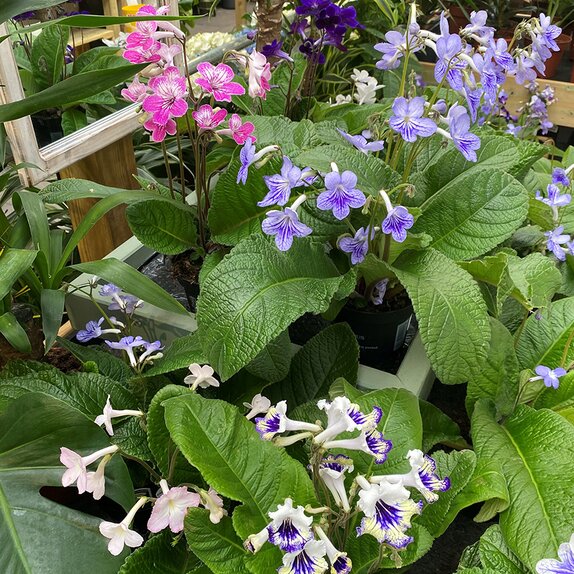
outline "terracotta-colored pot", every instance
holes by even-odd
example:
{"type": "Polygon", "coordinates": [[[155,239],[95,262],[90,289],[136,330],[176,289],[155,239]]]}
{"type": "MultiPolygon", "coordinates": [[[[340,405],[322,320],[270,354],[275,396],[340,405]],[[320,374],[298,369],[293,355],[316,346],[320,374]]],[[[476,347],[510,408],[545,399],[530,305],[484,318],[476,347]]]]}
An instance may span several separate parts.
{"type": "Polygon", "coordinates": [[[546,68],[545,70],[545,74],[538,74],[538,77],[548,79],[555,77],[564,54],[569,48],[572,41],[572,37],[566,34],[560,34],[556,40],[556,42],[561,50],[557,52],[553,52],[552,56],[545,63],[546,68]]]}

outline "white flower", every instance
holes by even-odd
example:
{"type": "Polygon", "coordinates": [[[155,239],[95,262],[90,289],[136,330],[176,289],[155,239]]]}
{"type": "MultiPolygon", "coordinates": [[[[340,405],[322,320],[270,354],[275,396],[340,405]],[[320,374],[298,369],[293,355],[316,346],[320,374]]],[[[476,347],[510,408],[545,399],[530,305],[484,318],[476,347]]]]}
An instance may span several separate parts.
{"type": "Polygon", "coordinates": [[[92,493],[93,498],[97,500],[101,499],[105,493],[105,467],[112,457],[112,455],[107,454],[100,462],[95,472],[91,471],[87,473],[87,477],[86,492],[92,493]]]}
{"type": "Polygon", "coordinates": [[[355,68],[353,70],[353,74],[350,76],[352,80],[356,83],[368,83],[368,82],[371,78],[367,70],[359,70],[355,68]]]}
{"type": "Polygon", "coordinates": [[[223,507],[223,500],[213,488],[210,488],[208,492],[201,490],[200,493],[203,506],[210,511],[210,518],[211,523],[216,524],[220,522],[223,516],[227,515],[227,511],[223,507]]]}
{"type": "Polygon", "coordinates": [[[372,104],[376,103],[377,99],[377,95],[376,94],[377,90],[382,89],[385,85],[378,85],[376,78],[370,78],[367,83],[359,83],[355,84],[356,91],[354,95],[355,100],[360,104],[372,104]]]}
{"type": "Polygon", "coordinates": [[[213,378],[214,371],[210,365],[200,366],[198,363],[194,363],[189,366],[189,370],[191,374],[186,376],[184,380],[184,384],[190,385],[191,389],[196,391],[197,387],[203,388],[207,388],[211,386],[218,387],[220,386],[220,382],[214,377],[213,378]]]}
{"type": "Polygon", "coordinates": [[[106,403],[103,410],[103,414],[97,416],[94,422],[100,426],[104,426],[107,432],[110,436],[114,435],[112,420],[114,418],[126,416],[135,416],[140,417],[144,415],[143,411],[135,410],[119,410],[113,409],[110,400],[110,395],[108,395],[106,403]]]}
{"type": "Polygon", "coordinates": [[[68,468],[64,473],[61,480],[63,486],[68,487],[77,482],[77,487],[80,494],[87,491],[88,476],[88,472],[86,467],[103,457],[109,454],[115,453],[119,448],[115,445],[97,451],[85,457],[83,457],[74,451],[65,447],[61,447],[60,462],[68,468]]]}
{"type": "Polygon", "coordinates": [[[352,101],[352,99],[351,95],[346,95],[338,94],[335,98],[335,103],[332,104],[333,106],[340,105],[353,102],[352,101]]]}
{"type": "Polygon", "coordinates": [[[185,486],[169,488],[166,480],[162,479],[159,483],[163,493],[155,502],[147,526],[150,531],[155,533],[164,529],[169,526],[170,530],[174,533],[178,533],[182,531],[184,527],[184,520],[189,507],[195,507],[199,506],[201,499],[200,494],[189,492],[185,486]]]}
{"type": "Polygon", "coordinates": [[[268,411],[271,406],[271,401],[266,397],[260,394],[256,394],[252,399],[251,403],[242,403],[246,408],[250,409],[248,413],[245,416],[247,420],[253,419],[256,415],[260,414],[264,414],[268,411]]]}
{"type": "Polygon", "coordinates": [[[246,550],[252,553],[258,552],[264,544],[268,541],[269,537],[269,532],[267,526],[259,532],[255,534],[250,535],[245,541],[243,545],[246,550]]]}
{"type": "Polygon", "coordinates": [[[130,510],[124,519],[119,523],[113,523],[106,521],[101,522],[99,526],[100,533],[105,537],[109,539],[108,550],[112,555],[116,556],[121,553],[125,544],[129,547],[134,548],[141,546],[143,542],[143,537],[135,531],[128,529],[136,513],[148,500],[146,497],[141,497],[130,510]]]}
{"type": "Polygon", "coordinates": [[[350,507],[345,485],[345,473],[353,471],[354,467],[351,459],[344,455],[330,455],[323,458],[319,466],[319,475],[331,493],[337,505],[341,507],[346,512],[350,512],[350,507]]]}
{"type": "Polygon", "coordinates": [[[268,513],[272,521],[268,526],[269,536],[269,542],[280,547],[284,552],[297,552],[303,549],[306,543],[314,537],[310,529],[313,520],[312,517],[306,515],[303,506],[293,507],[293,502],[291,498],[286,498],[283,504],[278,506],[276,511],[268,513]]]}
{"type": "Polygon", "coordinates": [[[325,545],[327,557],[331,565],[331,572],[334,574],[347,574],[351,572],[352,568],[352,561],[348,558],[347,553],[338,550],[327,536],[320,526],[315,526],[315,530],[319,538],[325,545]]]}
{"type": "Polygon", "coordinates": [[[299,574],[303,572],[313,574],[322,574],[327,571],[328,565],[324,558],[326,551],[326,547],[324,542],[315,540],[311,540],[306,543],[305,547],[297,551],[288,553],[283,556],[283,566],[277,570],[278,574],[299,574]]]}

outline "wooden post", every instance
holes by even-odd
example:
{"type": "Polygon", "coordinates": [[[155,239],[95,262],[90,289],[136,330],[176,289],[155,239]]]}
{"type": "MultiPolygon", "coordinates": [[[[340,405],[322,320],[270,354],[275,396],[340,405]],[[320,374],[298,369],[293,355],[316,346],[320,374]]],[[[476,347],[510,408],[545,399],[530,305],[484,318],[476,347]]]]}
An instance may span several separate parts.
{"type": "Polygon", "coordinates": [[[247,11],[246,0],[235,0],[235,25],[237,29],[241,29],[243,26],[243,17],[247,11]]]}
{"type": "MultiPolygon", "coordinates": [[[[60,171],[60,178],[76,178],[89,180],[99,184],[128,189],[138,189],[139,185],[132,175],[137,173],[132,139],[132,135],[128,135],[65,168],[60,171]]],[[[131,233],[125,217],[125,207],[117,207],[99,220],[78,246],[80,257],[83,262],[101,259],[129,238],[131,233]]],[[[82,199],[69,202],[69,211],[73,227],[76,228],[89,210],[98,200],[82,199]]]]}

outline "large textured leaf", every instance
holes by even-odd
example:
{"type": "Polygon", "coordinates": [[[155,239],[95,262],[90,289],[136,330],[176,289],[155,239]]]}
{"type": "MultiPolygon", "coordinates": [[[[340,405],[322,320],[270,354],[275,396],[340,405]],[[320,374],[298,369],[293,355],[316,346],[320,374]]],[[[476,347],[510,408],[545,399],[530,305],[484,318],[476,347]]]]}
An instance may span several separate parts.
{"type": "Polygon", "coordinates": [[[217,525],[210,522],[207,510],[190,508],[185,521],[185,534],[189,546],[196,555],[216,574],[245,574],[249,572],[245,565],[246,554],[241,541],[235,532],[230,518],[224,517],[217,525]]]}
{"type": "Polygon", "coordinates": [[[481,537],[479,543],[479,552],[481,561],[484,566],[491,569],[496,572],[507,574],[528,574],[528,570],[521,562],[508,546],[498,525],[493,525],[481,537]]]}
{"type": "Polygon", "coordinates": [[[349,170],[354,172],[358,178],[357,187],[365,193],[378,196],[380,189],[391,189],[400,182],[400,176],[382,160],[371,155],[367,155],[351,147],[340,144],[316,147],[312,150],[300,153],[295,159],[298,165],[307,166],[322,172],[331,172],[331,162],[336,163],[340,171],[349,170]]]}
{"type": "Polygon", "coordinates": [[[559,545],[570,538],[574,521],[574,492],[571,486],[571,478],[574,474],[574,427],[560,416],[549,410],[536,411],[526,406],[519,406],[515,413],[501,425],[496,422],[494,408],[488,401],[479,401],[475,407],[472,434],[476,452],[481,459],[499,461],[508,486],[510,505],[500,516],[500,525],[504,538],[511,549],[533,571],[538,560],[556,555],[559,545]]]}
{"type": "Polygon", "coordinates": [[[468,376],[468,384],[466,400],[467,413],[471,414],[477,400],[484,398],[490,398],[496,403],[498,411],[503,415],[507,415],[512,412],[518,391],[519,370],[518,361],[514,347],[514,339],[506,327],[498,320],[491,318],[490,322],[491,336],[490,345],[487,356],[484,361],[472,368],[468,376]]]}
{"type": "Polygon", "coordinates": [[[158,574],[187,574],[194,564],[198,565],[199,561],[191,557],[184,541],[180,540],[177,544],[173,544],[174,535],[167,529],[157,535],[153,536],[141,547],[135,550],[125,561],[118,574],[158,574]]]}
{"type": "Polygon", "coordinates": [[[261,236],[252,236],[235,247],[205,279],[198,302],[197,319],[200,329],[202,346],[212,366],[225,381],[258,355],[268,343],[277,337],[296,319],[306,312],[320,313],[327,309],[331,299],[337,292],[344,278],[325,253],[323,246],[296,239],[292,248],[287,252],[280,252],[268,239],[261,236]]]}
{"type": "Polygon", "coordinates": [[[533,404],[536,409],[545,408],[552,409],[565,418],[574,425],[574,371],[570,371],[567,375],[560,379],[560,384],[558,389],[548,388],[544,387],[540,393],[536,398],[533,404]]]}
{"type": "Polygon", "coordinates": [[[197,333],[193,333],[176,339],[163,352],[163,357],[154,362],[153,366],[145,372],[145,376],[152,377],[161,374],[168,373],[180,369],[184,369],[193,363],[206,363],[205,354],[203,353],[197,333]]]}
{"type": "Polygon", "coordinates": [[[417,233],[428,233],[433,239],[431,246],[454,259],[468,259],[482,255],[509,237],[520,225],[526,216],[528,209],[528,194],[523,185],[510,175],[493,168],[469,174],[461,178],[458,187],[449,186],[433,196],[424,206],[422,215],[417,219],[413,231],[417,233]]]}
{"type": "Polygon", "coordinates": [[[176,206],[161,200],[149,200],[130,205],[126,211],[126,216],[131,229],[134,234],[143,244],[160,253],[171,255],[180,253],[196,245],[196,230],[195,217],[192,209],[186,205],[176,206]]]}
{"type": "MultiPolygon", "coordinates": [[[[521,369],[532,369],[541,364],[554,368],[561,365],[563,355],[570,336],[574,327],[574,296],[556,301],[547,309],[540,313],[540,318],[532,314],[527,320],[524,328],[517,338],[516,349],[519,364],[521,369]]],[[[565,365],[569,365],[574,359],[574,346],[570,338],[570,344],[565,356],[565,365]]]]}
{"type": "Polygon", "coordinates": [[[337,378],[342,377],[352,384],[356,382],[358,367],[359,350],[356,338],[347,324],[335,324],[322,331],[310,340],[293,358],[288,376],[282,381],[266,389],[265,394],[274,402],[286,400],[291,408],[312,400],[316,397],[326,396],[331,385],[337,378]]]}
{"type": "MultiPolygon", "coordinates": [[[[74,572],[80,574],[116,574],[124,557],[112,557],[107,550],[105,542],[98,530],[100,519],[61,505],[42,495],[40,489],[47,486],[60,486],[63,469],[59,459],[61,445],[84,454],[109,446],[106,434],[83,415],[59,400],[39,393],[32,393],[15,400],[0,417],[0,540],[0,571],[12,574],[24,574],[56,572],[74,572]]],[[[106,468],[106,496],[117,502],[127,509],[133,502],[133,488],[126,468],[120,457],[114,457],[106,468]]]]}
{"type": "Polygon", "coordinates": [[[432,249],[421,252],[407,252],[399,257],[392,268],[406,289],[413,304],[419,324],[419,330],[429,358],[438,377],[443,383],[452,384],[463,382],[467,380],[469,370],[477,365],[486,357],[490,336],[486,306],[478,288],[470,275],[441,253],[432,249]]]}
{"type": "Polygon", "coordinates": [[[274,340],[269,343],[246,368],[249,373],[254,376],[264,380],[270,384],[283,380],[289,372],[293,353],[288,331],[284,331],[274,340]]]}
{"type": "Polygon", "coordinates": [[[37,256],[37,251],[24,249],[4,249],[0,256],[0,299],[2,299],[11,291],[12,287],[19,277],[29,269],[37,256]]]}

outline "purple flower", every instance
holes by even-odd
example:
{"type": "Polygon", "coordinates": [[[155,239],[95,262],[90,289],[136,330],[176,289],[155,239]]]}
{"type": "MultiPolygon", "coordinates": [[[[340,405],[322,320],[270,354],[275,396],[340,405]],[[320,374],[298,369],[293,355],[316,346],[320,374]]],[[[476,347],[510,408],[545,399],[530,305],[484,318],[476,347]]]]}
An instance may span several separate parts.
{"type": "Polygon", "coordinates": [[[485,93],[490,101],[495,101],[499,85],[505,80],[505,76],[498,73],[500,69],[497,70],[497,66],[492,62],[488,55],[484,56],[478,54],[474,54],[473,61],[480,74],[480,82],[485,93]]]}
{"type": "Polygon", "coordinates": [[[384,278],[376,283],[373,288],[371,295],[371,303],[374,305],[381,305],[385,296],[389,280],[389,278],[384,278]]]}
{"type": "Polygon", "coordinates": [[[101,296],[112,296],[121,292],[120,288],[111,283],[103,285],[100,289],[99,294],[101,296]]]}
{"type": "Polygon", "coordinates": [[[351,135],[345,132],[344,130],[337,128],[337,130],[345,139],[359,150],[365,154],[382,150],[384,147],[384,141],[379,140],[377,141],[367,141],[373,136],[369,130],[364,130],[361,135],[351,135]]]}
{"type": "Polygon", "coordinates": [[[265,155],[270,152],[278,150],[277,146],[267,146],[258,152],[257,152],[253,142],[250,137],[243,146],[240,152],[240,157],[241,165],[239,169],[236,182],[245,184],[247,180],[248,172],[250,166],[261,159],[265,155]]]}
{"type": "Polygon", "coordinates": [[[536,76],[536,71],[533,69],[535,65],[535,61],[523,53],[516,57],[516,64],[513,70],[515,77],[516,82],[521,85],[527,82],[535,80],[536,76]]]}
{"type": "Polygon", "coordinates": [[[325,63],[326,59],[325,55],[320,51],[320,46],[321,44],[319,40],[315,41],[310,38],[306,38],[299,47],[299,51],[307,57],[311,61],[321,65],[325,63]]]}
{"type": "Polygon", "coordinates": [[[331,5],[331,0],[301,0],[300,5],[296,7],[295,11],[298,15],[309,16],[316,16],[324,9],[331,5]]]}
{"type": "Polygon", "coordinates": [[[567,234],[563,234],[564,226],[560,226],[555,229],[544,233],[547,239],[547,249],[553,253],[558,260],[565,261],[566,257],[566,253],[564,249],[561,245],[566,244],[571,241],[571,237],[567,234]]]}
{"type": "Polygon", "coordinates": [[[559,378],[567,374],[567,372],[564,368],[560,367],[553,369],[543,365],[538,365],[535,369],[536,377],[532,377],[529,381],[543,380],[546,387],[551,388],[557,389],[560,383],[559,378]]]}
{"type": "Polygon", "coordinates": [[[545,46],[553,51],[558,52],[560,49],[555,40],[562,33],[562,29],[560,27],[551,24],[551,17],[541,13],[539,17],[540,27],[539,37],[544,46],[545,46]]]}
{"type": "Polygon", "coordinates": [[[554,559],[543,559],[538,562],[536,566],[536,570],[537,574],[574,574],[574,535],[572,535],[569,542],[561,544],[558,549],[558,560],[554,559]]]}
{"type": "Polygon", "coordinates": [[[284,51],[282,49],[283,42],[274,40],[270,43],[262,47],[261,52],[267,59],[272,58],[282,59],[288,61],[293,62],[292,58],[284,51]]]}
{"type": "Polygon", "coordinates": [[[105,343],[111,348],[117,350],[121,350],[125,352],[128,356],[130,363],[131,367],[136,367],[138,363],[135,357],[134,353],[134,349],[145,346],[148,344],[141,336],[127,336],[122,338],[117,342],[111,342],[106,340],[105,343]]]}
{"type": "Polygon", "coordinates": [[[566,187],[570,187],[570,180],[564,169],[560,168],[555,168],[552,173],[552,184],[560,184],[566,187]]]}
{"type": "Polygon", "coordinates": [[[483,90],[479,88],[471,89],[465,85],[464,90],[466,99],[471,115],[472,121],[475,122],[477,118],[477,112],[479,107],[483,92],[483,90]]]}
{"type": "Polygon", "coordinates": [[[143,306],[143,302],[139,299],[131,295],[126,294],[118,295],[116,294],[114,297],[114,301],[112,301],[108,307],[109,311],[119,310],[124,312],[129,315],[133,314],[136,308],[143,306]]]}
{"type": "Polygon", "coordinates": [[[401,59],[404,55],[407,49],[406,44],[406,36],[397,31],[390,31],[385,34],[386,42],[382,42],[375,45],[374,48],[383,54],[382,58],[375,64],[377,68],[385,70],[390,70],[398,68],[401,63],[401,59]]]}
{"type": "Polygon", "coordinates": [[[342,251],[351,254],[351,263],[355,265],[363,261],[368,251],[368,242],[373,239],[375,234],[374,230],[369,231],[362,226],[355,234],[354,237],[344,236],[339,239],[338,246],[342,251]]]}
{"type": "Polygon", "coordinates": [[[262,228],[263,232],[269,235],[275,236],[275,242],[279,250],[286,251],[290,249],[293,241],[293,237],[303,237],[312,233],[312,229],[306,225],[300,222],[296,211],[290,208],[286,208],[283,210],[273,210],[266,213],[267,217],[262,223],[262,228]]]}
{"type": "Polygon", "coordinates": [[[470,22],[464,29],[465,34],[472,34],[482,39],[485,38],[492,38],[495,30],[491,27],[486,26],[486,23],[488,15],[485,10],[479,10],[478,12],[472,11],[470,15],[470,22]]]}
{"type": "Polygon", "coordinates": [[[522,130],[522,126],[509,123],[508,125],[505,133],[512,135],[516,138],[522,130]]]}
{"type": "Polygon", "coordinates": [[[102,329],[101,326],[104,320],[103,316],[97,321],[89,321],[86,325],[85,330],[79,330],[76,336],[77,340],[84,343],[89,341],[93,339],[99,338],[103,334],[117,334],[121,332],[119,329],[111,328],[113,329],[102,329]]]}
{"type": "Polygon", "coordinates": [[[454,90],[459,91],[463,89],[463,78],[461,70],[465,67],[464,63],[456,57],[462,50],[462,42],[460,37],[456,34],[451,34],[447,37],[439,37],[436,43],[436,51],[438,60],[435,66],[434,75],[437,82],[441,82],[445,75],[449,84],[454,90]]]}
{"type": "Polygon", "coordinates": [[[501,38],[497,39],[491,39],[489,47],[487,51],[487,58],[493,58],[496,63],[506,70],[511,70],[514,64],[514,59],[508,51],[508,45],[505,39],[501,38]]]}
{"type": "Polygon", "coordinates": [[[326,190],[317,196],[317,207],[322,210],[332,210],[334,217],[341,220],[348,216],[350,212],[350,208],[357,208],[361,207],[365,204],[366,199],[363,193],[355,187],[357,183],[357,176],[351,171],[346,170],[341,173],[337,171],[333,171],[327,174],[324,179],[326,190]]]}
{"type": "Polygon", "coordinates": [[[480,149],[480,139],[477,135],[470,133],[470,118],[466,110],[463,106],[455,104],[450,109],[448,115],[449,127],[450,135],[455,146],[468,161],[477,162],[476,150],[480,149]]]}
{"type": "Polygon", "coordinates": [[[542,202],[551,207],[556,208],[565,206],[571,203],[571,194],[561,194],[560,190],[557,186],[553,184],[549,184],[547,187],[547,193],[548,197],[546,198],[541,195],[540,191],[536,191],[536,199],[542,202]]]}
{"type": "Polygon", "coordinates": [[[287,156],[283,156],[283,163],[280,174],[270,175],[263,178],[269,191],[262,201],[257,203],[257,206],[264,207],[276,204],[282,206],[288,202],[292,189],[307,184],[302,178],[303,170],[293,164],[287,156]]]}
{"type": "Polygon", "coordinates": [[[394,100],[392,107],[394,115],[390,118],[389,123],[390,127],[401,135],[404,140],[408,142],[415,142],[418,136],[423,137],[428,137],[433,135],[436,131],[437,127],[433,120],[423,117],[424,111],[424,98],[420,97],[415,97],[409,100],[403,97],[399,97],[394,100]]]}
{"type": "Polygon", "coordinates": [[[407,236],[407,230],[411,228],[414,224],[414,217],[409,213],[407,208],[403,206],[396,206],[389,211],[381,226],[382,231],[387,234],[391,234],[394,240],[398,242],[404,242],[407,236]]]}

